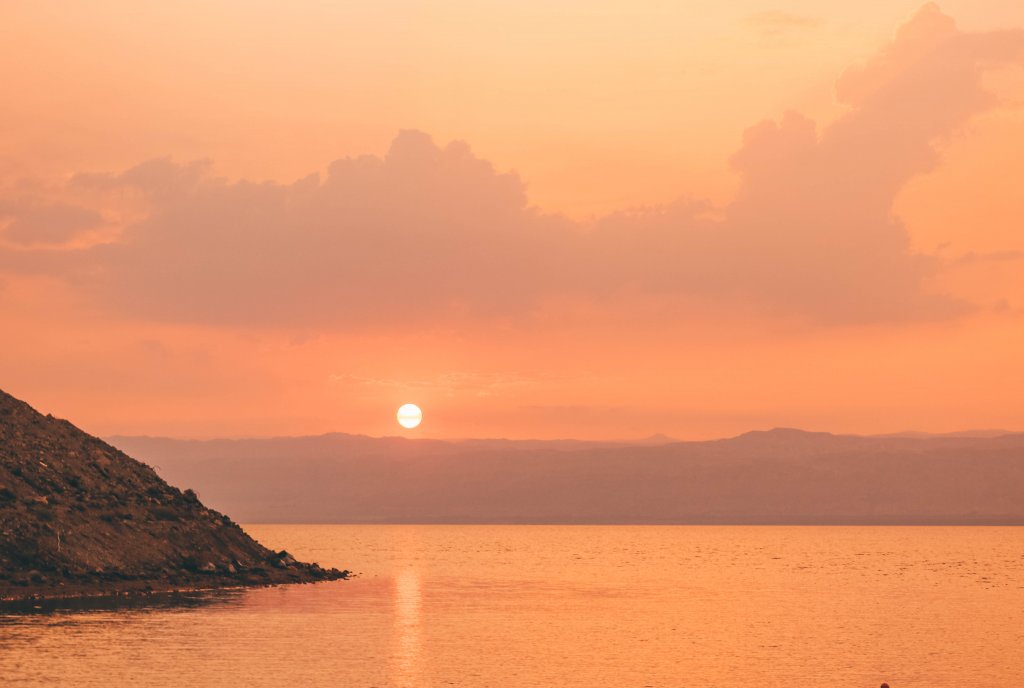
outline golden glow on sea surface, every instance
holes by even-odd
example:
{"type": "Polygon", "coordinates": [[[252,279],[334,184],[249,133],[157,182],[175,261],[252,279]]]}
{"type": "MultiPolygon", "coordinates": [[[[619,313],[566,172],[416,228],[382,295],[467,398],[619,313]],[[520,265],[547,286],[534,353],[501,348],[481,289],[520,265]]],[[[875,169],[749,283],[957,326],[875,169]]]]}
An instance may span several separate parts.
{"type": "Polygon", "coordinates": [[[409,429],[417,427],[422,422],[422,411],[416,404],[404,404],[398,409],[397,416],[398,423],[404,428],[409,429]]]}

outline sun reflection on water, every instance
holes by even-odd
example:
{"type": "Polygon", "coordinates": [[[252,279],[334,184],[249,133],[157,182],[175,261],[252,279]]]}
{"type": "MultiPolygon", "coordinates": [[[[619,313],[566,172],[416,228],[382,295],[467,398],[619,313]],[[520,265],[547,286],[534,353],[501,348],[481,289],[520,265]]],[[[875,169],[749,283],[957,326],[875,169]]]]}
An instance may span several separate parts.
{"type": "Polygon", "coordinates": [[[422,685],[422,669],[421,665],[422,653],[421,624],[422,588],[420,573],[414,569],[405,569],[396,574],[394,597],[395,648],[393,654],[393,677],[395,685],[410,688],[422,685]]]}

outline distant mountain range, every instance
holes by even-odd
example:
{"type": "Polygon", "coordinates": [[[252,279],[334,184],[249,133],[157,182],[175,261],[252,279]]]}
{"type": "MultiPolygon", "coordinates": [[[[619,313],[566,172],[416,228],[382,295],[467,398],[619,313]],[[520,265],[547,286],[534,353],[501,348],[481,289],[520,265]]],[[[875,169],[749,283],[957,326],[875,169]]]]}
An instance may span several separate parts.
{"type": "Polygon", "coordinates": [[[989,438],[1015,434],[1011,431],[1004,429],[973,429],[969,430],[944,433],[931,433],[916,431],[908,431],[878,435],[873,437],[893,437],[916,438],[989,438]]]}
{"type": "Polygon", "coordinates": [[[292,438],[194,441],[144,437],[111,437],[110,443],[150,464],[173,485],[194,488],[206,502],[244,522],[420,523],[489,523],[1024,524],[1024,432],[991,436],[906,436],[868,437],[775,428],[716,441],[615,443],[575,441],[439,440],[333,434],[292,438]]]}

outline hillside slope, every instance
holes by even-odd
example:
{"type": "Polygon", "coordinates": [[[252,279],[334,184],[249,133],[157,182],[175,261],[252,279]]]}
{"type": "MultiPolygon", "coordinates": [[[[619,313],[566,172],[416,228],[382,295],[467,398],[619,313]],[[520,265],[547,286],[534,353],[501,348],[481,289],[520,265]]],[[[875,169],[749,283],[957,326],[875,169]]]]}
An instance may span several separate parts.
{"type": "Polygon", "coordinates": [[[31,596],[101,594],[110,592],[185,589],[316,581],[344,577],[344,572],[296,562],[286,553],[275,553],[256,542],[227,517],[204,506],[192,491],[172,488],[150,468],[65,421],[42,415],[26,404],[0,390],[0,599],[31,596]]]}

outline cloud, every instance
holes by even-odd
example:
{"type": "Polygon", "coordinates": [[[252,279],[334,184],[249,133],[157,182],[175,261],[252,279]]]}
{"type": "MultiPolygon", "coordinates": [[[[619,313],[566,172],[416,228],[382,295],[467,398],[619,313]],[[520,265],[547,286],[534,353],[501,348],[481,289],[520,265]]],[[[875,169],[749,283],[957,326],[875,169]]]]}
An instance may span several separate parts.
{"type": "Polygon", "coordinates": [[[98,211],[60,202],[52,203],[25,201],[0,201],[0,237],[16,244],[59,244],[69,241],[81,233],[99,227],[104,220],[98,211]]]}
{"type": "Polygon", "coordinates": [[[166,319],[226,323],[313,324],[338,327],[394,321],[415,322],[465,314],[476,315],[517,313],[529,309],[544,289],[550,289],[556,265],[566,260],[567,221],[543,216],[528,208],[522,183],[515,175],[499,174],[458,141],[442,148],[421,132],[403,131],[383,158],[367,156],[333,162],[323,180],[316,174],[291,184],[231,182],[209,176],[205,168],[154,161],[116,176],[79,179],[78,184],[127,185],[150,195],[154,207],[149,217],[129,227],[118,242],[96,247],[82,257],[93,277],[92,286],[104,301],[127,311],[166,319]]]}
{"type": "Polygon", "coordinates": [[[683,317],[693,305],[766,312],[822,324],[890,322],[957,317],[974,306],[931,290],[931,279],[944,267],[937,257],[913,252],[906,229],[892,213],[893,200],[908,181],[938,164],[937,144],[977,114],[997,105],[982,86],[982,74],[993,65],[1023,61],[1023,32],[964,33],[930,4],[900,29],[893,42],[865,64],[846,71],[836,89],[849,111],[822,130],[797,112],[750,127],[732,161],[742,181],[736,199],[723,209],[685,199],[662,207],[613,214],[587,226],[530,208],[523,182],[513,173],[500,173],[459,141],[440,147],[421,131],[401,131],[385,155],[341,159],[330,165],[325,176],[314,174],[290,184],[231,181],[213,176],[208,161],[183,165],[156,159],[116,175],[78,175],[70,183],[77,193],[129,190],[147,200],[148,212],[113,241],[59,256],[0,255],[0,267],[59,271],[98,302],[119,312],[150,319],[245,326],[406,327],[484,319],[526,319],[549,303],[610,310],[643,300],[671,317],[683,317]]]}
{"type": "Polygon", "coordinates": [[[980,85],[985,70],[998,63],[1024,63],[1024,32],[962,33],[932,5],[927,5],[898,31],[895,40],[870,62],[843,75],[837,87],[850,112],[820,132],[813,122],[795,113],[750,127],[732,162],[742,179],[737,198],[726,210],[723,221],[709,225],[674,207],[639,217],[613,218],[606,250],[609,256],[638,255],[629,248],[641,241],[652,262],[633,266],[633,278],[662,291],[700,293],[765,305],[779,312],[797,312],[817,322],[859,322],[946,318],[972,310],[972,306],[953,297],[929,292],[929,280],[942,268],[936,257],[912,252],[908,232],[891,210],[896,196],[912,177],[937,165],[937,143],[996,102],[980,85]]]}

